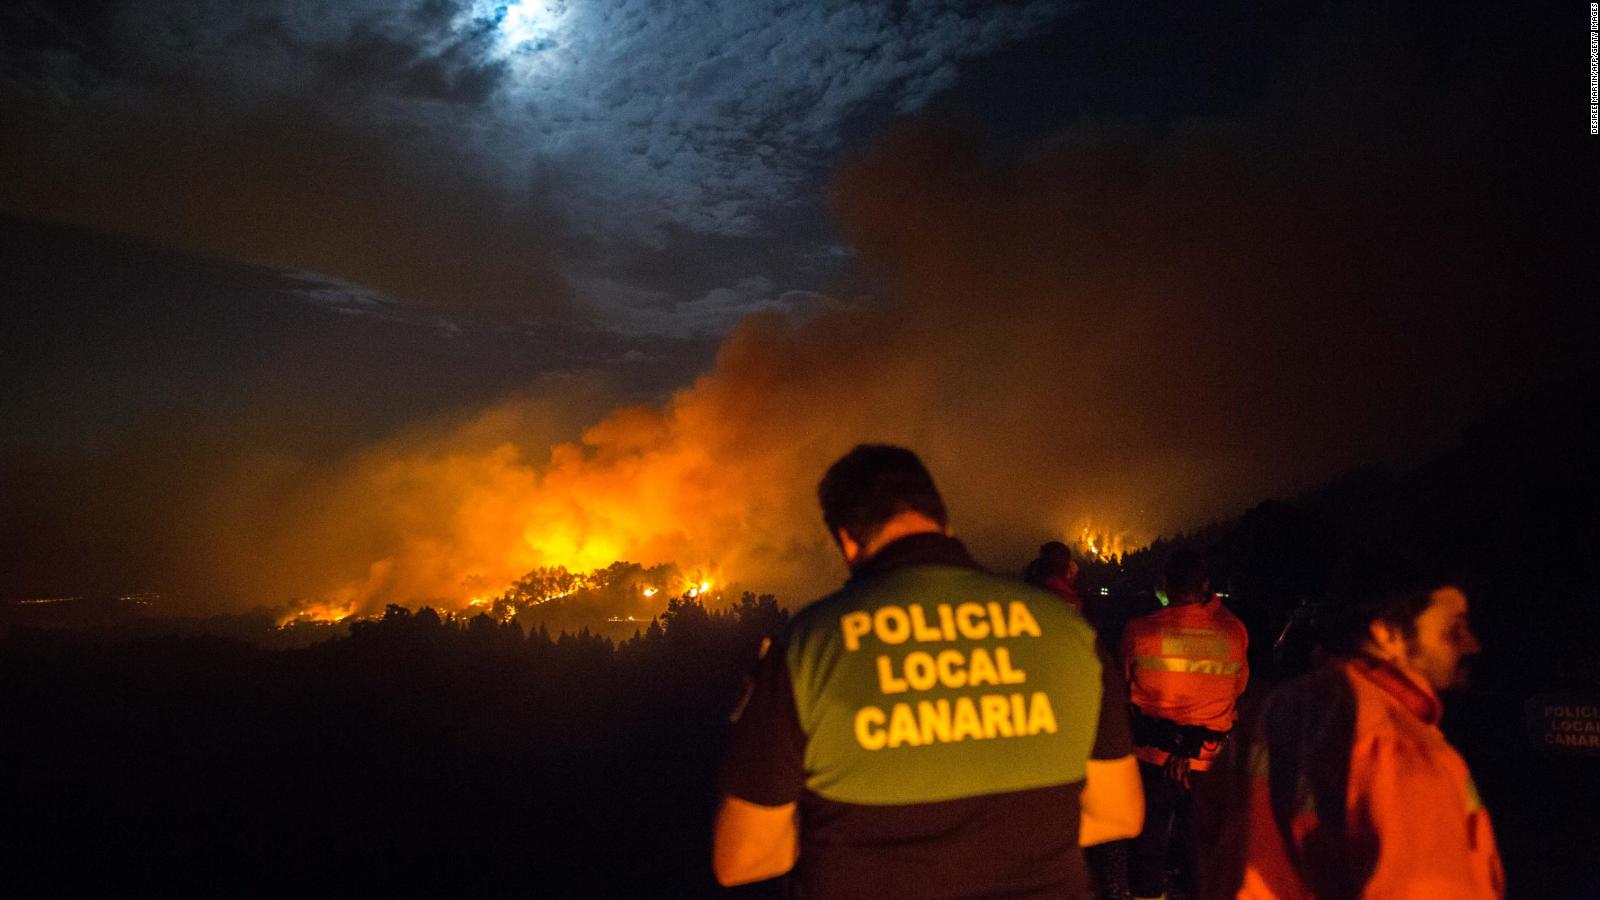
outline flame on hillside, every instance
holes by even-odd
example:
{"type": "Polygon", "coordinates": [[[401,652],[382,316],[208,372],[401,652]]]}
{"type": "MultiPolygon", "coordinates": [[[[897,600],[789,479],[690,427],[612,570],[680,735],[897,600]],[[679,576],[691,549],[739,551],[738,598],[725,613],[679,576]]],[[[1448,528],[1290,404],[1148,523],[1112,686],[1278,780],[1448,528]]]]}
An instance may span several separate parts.
{"type": "Polygon", "coordinates": [[[1104,562],[1119,560],[1129,552],[1141,546],[1134,539],[1129,531],[1109,528],[1086,521],[1076,531],[1076,539],[1071,542],[1083,557],[1097,561],[1104,562]]]}
{"type": "Polygon", "coordinates": [[[298,624],[335,624],[356,615],[358,608],[354,602],[327,602],[314,601],[301,605],[296,605],[286,612],[278,615],[277,626],[283,628],[298,624]]]}
{"type": "MultiPolygon", "coordinates": [[[[640,614],[680,596],[704,597],[731,581],[758,581],[764,586],[797,573],[816,573],[829,548],[810,493],[823,466],[849,440],[824,429],[804,442],[793,439],[796,421],[826,421],[827,394],[797,389],[770,361],[792,358],[797,327],[779,317],[748,321],[723,348],[716,370],[659,407],[624,407],[583,431],[578,441],[549,447],[532,434],[517,437],[526,401],[513,401],[468,420],[420,430],[367,450],[338,472],[309,512],[316,525],[296,535],[286,558],[345,556],[368,546],[376,551],[354,576],[318,598],[372,615],[389,603],[457,611],[491,608],[532,572],[561,570],[579,579],[624,559],[648,568],[671,563],[681,575],[642,584],[637,593],[640,614]]],[[[576,582],[560,587],[546,585],[515,598],[518,605],[547,602],[584,585],[576,582]]],[[[838,426],[859,434],[843,415],[838,426]]]]}

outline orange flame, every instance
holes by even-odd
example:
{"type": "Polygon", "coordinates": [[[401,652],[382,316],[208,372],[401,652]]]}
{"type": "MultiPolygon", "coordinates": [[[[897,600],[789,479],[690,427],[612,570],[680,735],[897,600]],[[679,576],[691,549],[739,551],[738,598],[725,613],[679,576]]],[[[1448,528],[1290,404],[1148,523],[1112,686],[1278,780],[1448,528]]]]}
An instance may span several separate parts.
{"type": "MultiPolygon", "coordinates": [[[[474,600],[496,598],[519,578],[540,567],[560,567],[581,575],[622,560],[652,566],[675,562],[688,576],[683,584],[648,585],[671,596],[705,596],[732,579],[816,572],[827,537],[815,522],[809,487],[838,444],[793,441],[793,408],[773,403],[762,383],[724,377],[727,367],[740,365],[737,338],[724,348],[718,375],[705,376],[660,408],[622,407],[583,432],[578,442],[555,445],[544,463],[517,444],[505,440],[485,450],[472,445],[488,434],[505,435],[518,413],[499,408],[435,434],[395,441],[367,451],[340,485],[343,521],[377,521],[369,546],[384,548],[384,556],[322,598],[372,612],[389,602],[464,609],[474,600]],[[807,539],[796,540],[797,523],[806,523],[807,539]]],[[[348,540],[337,531],[341,511],[327,512],[328,543],[348,540]]]]}
{"type": "Polygon", "coordinates": [[[1130,531],[1098,525],[1091,520],[1085,520],[1072,532],[1077,534],[1076,540],[1071,541],[1084,557],[1101,562],[1108,562],[1121,558],[1141,545],[1135,539],[1130,531]]]}
{"type": "Polygon", "coordinates": [[[340,622],[356,614],[357,604],[350,603],[312,602],[293,609],[278,617],[277,627],[285,628],[295,624],[332,624],[340,622]]]}

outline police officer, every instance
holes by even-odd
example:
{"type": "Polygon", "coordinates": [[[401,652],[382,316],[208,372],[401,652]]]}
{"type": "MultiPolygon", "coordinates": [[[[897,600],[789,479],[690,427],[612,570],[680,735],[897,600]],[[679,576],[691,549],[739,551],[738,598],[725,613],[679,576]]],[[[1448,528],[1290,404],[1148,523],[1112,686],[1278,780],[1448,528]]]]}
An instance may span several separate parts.
{"type": "Polygon", "coordinates": [[[797,871],[791,886],[807,897],[1061,897],[1088,886],[1080,846],[1137,834],[1143,811],[1119,674],[1098,656],[1093,632],[1078,613],[1050,594],[979,568],[948,528],[944,503],[920,460],[907,449],[863,444],[833,464],[818,487],[824,520],[851,572],[844,588],[802,610],[760,660],[752,692],[736,717],[722,776],[723,799],[715,827],[713,865],[719,882],[730,886],[797,871]]]}

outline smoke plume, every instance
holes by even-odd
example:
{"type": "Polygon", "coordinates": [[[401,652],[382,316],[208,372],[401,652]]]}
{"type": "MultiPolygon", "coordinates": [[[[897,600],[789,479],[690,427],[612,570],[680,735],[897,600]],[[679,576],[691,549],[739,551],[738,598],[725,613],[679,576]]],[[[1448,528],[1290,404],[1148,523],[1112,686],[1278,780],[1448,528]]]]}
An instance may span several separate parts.
{"type": "Polygon", "coordinates": [[[801,603],[842,577],[811,497],[826,464],[858,442],[898,442],[921,453],[945,493],[956,529],[990,565],[1017,568],[1043,539],[1104,535],[1129,545],[1218,518],[1372,460],[1407,461],[1447,440],[1487,409],[1587,366],[1582,350],[1593,334],[1573,286],[1578,233],[1554,225],[1586,207],[1562,154],[1531,167],[1527,150],[1490,137],[1528,128],[1539,104],[1476,105],[1473,118],[1452,112],[1495,93],[1492,68],[1466,77],[1406,43],[1428,29],[1414,22],[1386,41],[1386,16],[1324,26],[1325,49],[1304,52],[1294,76],[1239,114],[1173,121],[1085,120],[1006,156],[985,145],[982,134],[940,115],[902,124],[837,171],[830,188],[834,221],[855,253],[855,272],[810,319],[765,312],[742,321],[722,343],[712,369],[661,405],[621,407],[582,430],[579,441],[551,444],[579,402],[556,391],[421,427],[333,461],[284,466],[268,490],[258,465],[219,475],[209,496],[229,498],[182,514],[211,563],[200,569],[224,597],[319,599],[369,611],[386,602],[451,601],[494,593],[534,566],[592,569],[616,560],[697,567],[801,603]],[[248,535],[218,532],[217,521],[258,521],[248,535]],[[1347,45],[1371,49],[1358,59],[1337,53],[1347,45]]]}
{"type": "Polygon", "coordinates": [[[1517,261],[1493,252],[1497,217],[1514,214],[1491,189],[1464,199],[1452,172],[1430,177],[1420,167],[1350,172],[1307,143],[1224,122],[1191,122],[1161,135],[1127,122],[1079,127],[1013,161],[985,162],[977,139],[957,126],[915,123],[881,141],[836,176],[832,205],[882,299],[826,309],[804,323],[771,314],[748,318],[724,341],[714,369],[659,407],[624,407],[552,451],[514,437],[483,452],[455,452],[464,432],[444,430],[418,445],[383,446],[367,452],[342,483],[361,509],[391,523],[397,541],[351,584],[363,603],[491,588],[536,565],[602,566],[616,559],[709,566],[727,578],[783,589],[794,603],[839,578],[811,491],[828,462],[859,441],[901,442],[923,454],[949,498],[955,524],[986,560],[1010,568],[1043,539],[1101,533],[1131,543],[1202,523],[1372,459],[1405,459],[1443,440],[1488,405],[1527,389],[1574,359],[1556,298],[1535,316],[1511,301],[1550,273],[1504,280],[1517,261]],[[1475,214],[1451,219],[1441,207],[1464,203],[1475,214]],[[1402,205],[1389,191],[1410,189],[1402,205]]]}

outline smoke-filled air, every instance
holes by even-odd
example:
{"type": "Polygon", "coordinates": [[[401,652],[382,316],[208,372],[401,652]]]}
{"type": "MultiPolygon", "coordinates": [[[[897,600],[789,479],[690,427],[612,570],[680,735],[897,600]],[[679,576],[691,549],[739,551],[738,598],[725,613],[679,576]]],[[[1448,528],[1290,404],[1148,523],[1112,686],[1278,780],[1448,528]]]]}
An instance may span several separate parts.
{"type": "MultiPolygon", "coordinates": [[[[1188,31],[1175,13],[1162,32],[1113,3],[1058,20],[1053,4],[1018,6],[991,23],[977,12],[827,17],[829,56],[790,7],[718,16],[615,15],[588,3],[535,20],[514,4],[419,4],[414,15],[348,22],[290,14],[181,57],[192,91],[118,89],[162,70],[117,55],[60,81],[51,62],[99,46],[43,26],[12,108],[25,124],[0,145],[38,174],[5,195],[7,210],[113,237],[4,220],[7,290],[24,310],[2,353],[13,437],[0,444],[10,597],[160,592],[165,609],[244,610],[261,604],[313,619],[375,613],[388,604],[482,607],[541,567],[585,574],[621,561],[675,573],[662,585],[635,578],[639,615],[700,584],[773,593],[799,607],[843,576],[812,496],[826,464],[858,442],[900,442],[922,454],[945,493],[956,530],[986,565],[1015,571],[1045,539],[1109,556],[1310,487],[1355,465],[1419,460],[1489,412],[1593,364],[1572,262],[1585,232],[1558,224],[1589,212],[1566,155],[1524,166],[1515,135],[1550,128],[1493,66],[1451,67],[1439,54],[1527,59],[1492,10],[1462,18],[1459,42],[1418,12],[1401,29],[1389,6],[1283,15],[1257,49],[1170,56],[1171,71],[1137,62],[1188,31]],[[1049,29],[1053,38],[995,69],[977,57],[1049,29]],[[305,78],[261,81],[277,52],[303,56],[305,78]],[[882,29],[893,60],[856,46],[864,22],[882,29]],[[1096,27],[1137,39],[1137,50],[1097,50],[1096,27]],[[773,66],[766,29],[795,55],[773,66]],[[318,87],[349,75],[352,96],[318,87]]],[[[161,59],[169,33],[132,16],[105,27],[161,59]]],[[[1219,11],[1214,34],[1235,35],[1234,12],[1219,11]]]]}
{"type": "Polygon", "coordinates": [[[956,528],[992,566],[1015,567],[1040,540],[1062,537],[1087,552],[1115,553],[1375,458],[1401,459],[1449,436],[1449,426],[1538,381],[1542,371],[1499,364],[1491,347],[1545,345],[1555,366],[1566,346],[1547,321],[1480,298],[1497,287],[1484,225],[1441,217],[1444,203],[1421,164],[1369,169],[1332,146],[1225,122],[1194,121],[1155,136],[1136,123],[1081,126],[1009,160],[985,160],[978,141],[958,126],[907,125],[837,172],[830,190],[835,219],[858,256],[853,280],[803,319],[774,312],[748,317],[722,343],[713,369],[660,405],[621,407],[583,430],[581,440],[553,445],[531,422],[562,398],[518,399],[370,447],[304,487],[275,558],[251,560],[254,586],[337,615],[429,600],[454,609],[498,594],[523,573],[547,565],[582,572],[624,560],[777,592],[792,606],[810,599],[842,573],[815,508],[813,488],[829,461],[859,441],[901,442],[921,452],[945,490],[956,528]],[[1293,176],[1313,156],[1327,178],[1309,185],[1293,176]],[[1404,209],[1384,202],[1402,184],[1411,193],[1404,209]]]}

